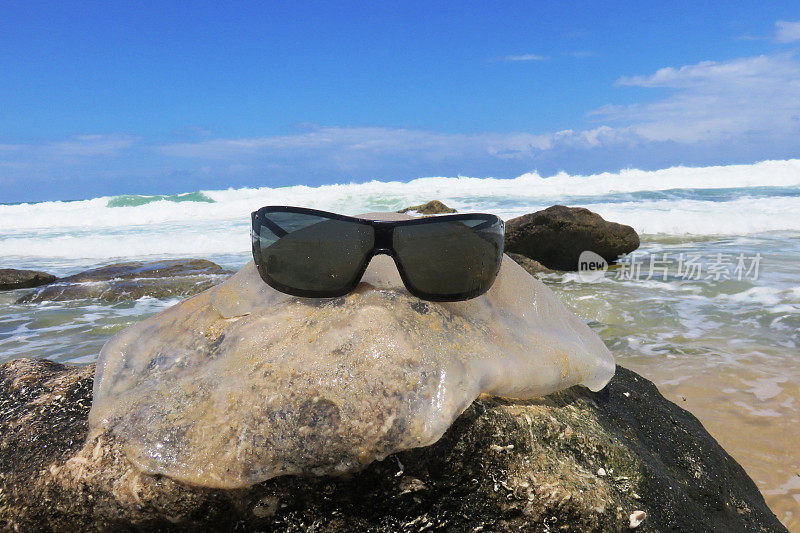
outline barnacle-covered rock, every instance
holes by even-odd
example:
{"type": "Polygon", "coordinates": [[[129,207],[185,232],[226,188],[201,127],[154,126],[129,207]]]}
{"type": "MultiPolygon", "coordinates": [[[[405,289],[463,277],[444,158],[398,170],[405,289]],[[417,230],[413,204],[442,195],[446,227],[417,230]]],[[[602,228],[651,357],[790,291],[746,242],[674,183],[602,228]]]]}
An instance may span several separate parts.
{"type": "Polygon", "coordinates": [[[0,364],[0,531],[187,531],[330,532],[447,531],[538,532],[628,531],[631,514],[647,513],[637,531],[717,531],[770,532],[785,531],[743,469],[722,449],[691,414],[665,399],[651,382],[620,366],[610,384],[597,394],[577,386],[536,400],[515,401],[487,398],[476,399],[433,446],[402,451],[349,476],[280,476],[245,489],[229,490],[187,486],[165,477],[144,474],[128,460],[119,440],[111,433],[88,432],[87,417],[91,400],[94,365],[78,366],[26,359],[0,364]]]}

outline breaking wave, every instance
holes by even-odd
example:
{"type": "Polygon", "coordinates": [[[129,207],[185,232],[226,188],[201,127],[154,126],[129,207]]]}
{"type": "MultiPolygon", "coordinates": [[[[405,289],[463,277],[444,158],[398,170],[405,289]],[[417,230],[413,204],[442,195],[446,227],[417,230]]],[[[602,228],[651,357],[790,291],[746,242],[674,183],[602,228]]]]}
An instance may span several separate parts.
{"type": "Polygon", "coordinates": [[[352,214],[375,211],[392,211],[436,198],[461,211],[488,211],[509,218],[556,204],[585,206],[611,220],[631,225],[641,234],[692,235],[742,235],[774,231],[800,231],[800,159],[741,165],[701,167],[676,167],[655,171],[629,170],[585,176],[560,174],[545,178],[533,172],[513,179],[458,177],[427,177],[405,182],[393,181],[309,186],[269,187],[198,191],[174,195],[129,195],[74,201],[0,205],[0,260],[25,257],[70,258],[104,258],[161,255],[206,256],[247,252],[249,245],[249,212],[264,205],[281,204],[305,206],[352,214]]]}

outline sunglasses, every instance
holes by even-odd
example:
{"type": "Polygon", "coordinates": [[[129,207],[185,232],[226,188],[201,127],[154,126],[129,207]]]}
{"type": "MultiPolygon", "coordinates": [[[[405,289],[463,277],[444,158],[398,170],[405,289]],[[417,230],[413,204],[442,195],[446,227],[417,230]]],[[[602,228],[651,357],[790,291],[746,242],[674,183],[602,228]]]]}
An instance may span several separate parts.
{"type": "Polygon", "coordinates": [[[394,221],[372,220],[311,209],[285,206],[267,206],[252,213],[252,248],[254,260],[261,278],[276,290],[295,296],[325,298],[342,296],[352,291],[360,281],[372,257],[379,254],[387,254],[393,258],[403,283],[410,293],[422,299],[434,301],[458,301],[476,297],[484,293],[493,285],[502,261],[504,238],[504,223],[499,217],[489,214],[459,214],[394,221]]]}

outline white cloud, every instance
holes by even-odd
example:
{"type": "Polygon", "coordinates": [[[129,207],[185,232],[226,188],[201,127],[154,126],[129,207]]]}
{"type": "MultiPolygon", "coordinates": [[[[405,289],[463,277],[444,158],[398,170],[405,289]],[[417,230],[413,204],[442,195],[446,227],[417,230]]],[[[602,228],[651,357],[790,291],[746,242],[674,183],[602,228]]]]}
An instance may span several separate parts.
{"type": "Polygon", "coordinates": [[[53,141],[36,144],[32,143],[0,145],[0,167],[10,171],[27,171],[34,174],[43,173],[62,173],[68,168],[82,168],[93,163],[127,156],[138,148],[138,138],[129,135],[119,134],[103,135],[96,134],[92,135],[81,135],[58,141],[53,141]]]}
{"type": "Polygon", "coordinates": [[[97,156],[105,156],[114,155],[127,148],[132,147],[136,139],[130,135],[117,134],[112,135],[81,135],[65,141],[57,142],[44,146],[50,149],[55,155],[88,157],[97,156]]]}
{"type": "Polygon", "coordinates": [[[798,71],[798,64],[791,53],[771,56],[764,55],[753,57],[735,59],[724,62],[706,61],[678,68],[668,67],[660,69],[650,76],[620,77],[616,83],[623,86],[659,87],[678,88],[705,87],[708,92],[719,92],[721,84],[733,84],[737,86],[760,84],[771,84],[795,76],[798,71]]]}
{"type": "Polygon", "coordinates": [[[507,160],[532,158],[542,152],[559,148],[590,148],[605,143],[621,141],[611,128],[601,127],[586,131],[565,130],[547,134],[534,134],[522,132],[503,133],[451,134],[421,130],[369,127],[316,127],[311,131],[290,135],[233,139],[212,139],[203,141],[178,143],[159,146],[154,149],[168,156],[206,160],[298,158],[335,161],[340,168],[346,169],[365,162],[377,162],[381,160],[406,159],[435,161],[477,158],[507,160]]]}
{"type": "Polygon", "coordinates": [[[95,134],[93,135],[80,135],[65,140],[49,142],[38,144],[12,144],[0,145],[0,153],[17,154],[35,158],[66,157],[88,157],[117,155],[126,149],[134,146],[137,139],[133,136],[122,134],[101,135],[95,134]]]}
{"type": "Polygon", "coordinates": [[[328,179],[407,178],[431,175],[517,175],[535,169],[550,172],[580,162],[587,155],[602,160],[604,148],[618,149],[630,143],[630,134],[607,126],[587,130],[564,130],[542,134],[534,134],[525,132],[458,134],[396,128],[356,127],[318,127],[306,132],[279,136],[231,139],[220,138],[150,147],[150,151],[165,157],[163,165],[173,167],[191,165],[195,167],[210,166],[218,175],[237,176],[228,166],[232,164],[242,165],[243,173],[258,176],[292,175],[302,179],[323,175],[328,179]]]}
{"type": "Polygon", "coordinates": [[[514,62],[537,61],[546,61],[550,59],[549,57],[539,55],[535,54],[523,54],[521,55],[511,55],[503,57],[502,61],[514,62]]]}
{"type": "Polygon", "coordinates": [[[650,141],[673,141],[683,143],[711,141],[718,142],[749,137],[770,138],[783,138],[800,134],[800,64],[791,53],[735,59],[724,62],[706,61],[677,68],[663,68],[648,76],[621,77],[616,84],[622,86],[671,89],[670,96],[649,103],[625,105],[607,105],[593,111],[589,114],[618,125],[635,137],[650,141]]]}
{"type": "Polygon", "coordinates": [[[800,21],[778,21],[776,24],[776,32],[775,39],[781,43],[790,43],[800,41],[800,21]]]}

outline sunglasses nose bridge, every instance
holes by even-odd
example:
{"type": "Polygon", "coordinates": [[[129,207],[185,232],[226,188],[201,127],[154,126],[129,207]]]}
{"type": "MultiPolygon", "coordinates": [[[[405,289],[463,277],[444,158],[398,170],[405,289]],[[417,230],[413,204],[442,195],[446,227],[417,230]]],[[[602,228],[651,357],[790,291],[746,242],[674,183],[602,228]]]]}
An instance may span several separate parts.
{"type": "Polygon", "coordinates": [[[375,229],[375,235],[374,252],[377,254],[390,254],[391,252],[393,231],[393,226],[376,224],[374,227],[375,229]]]}

